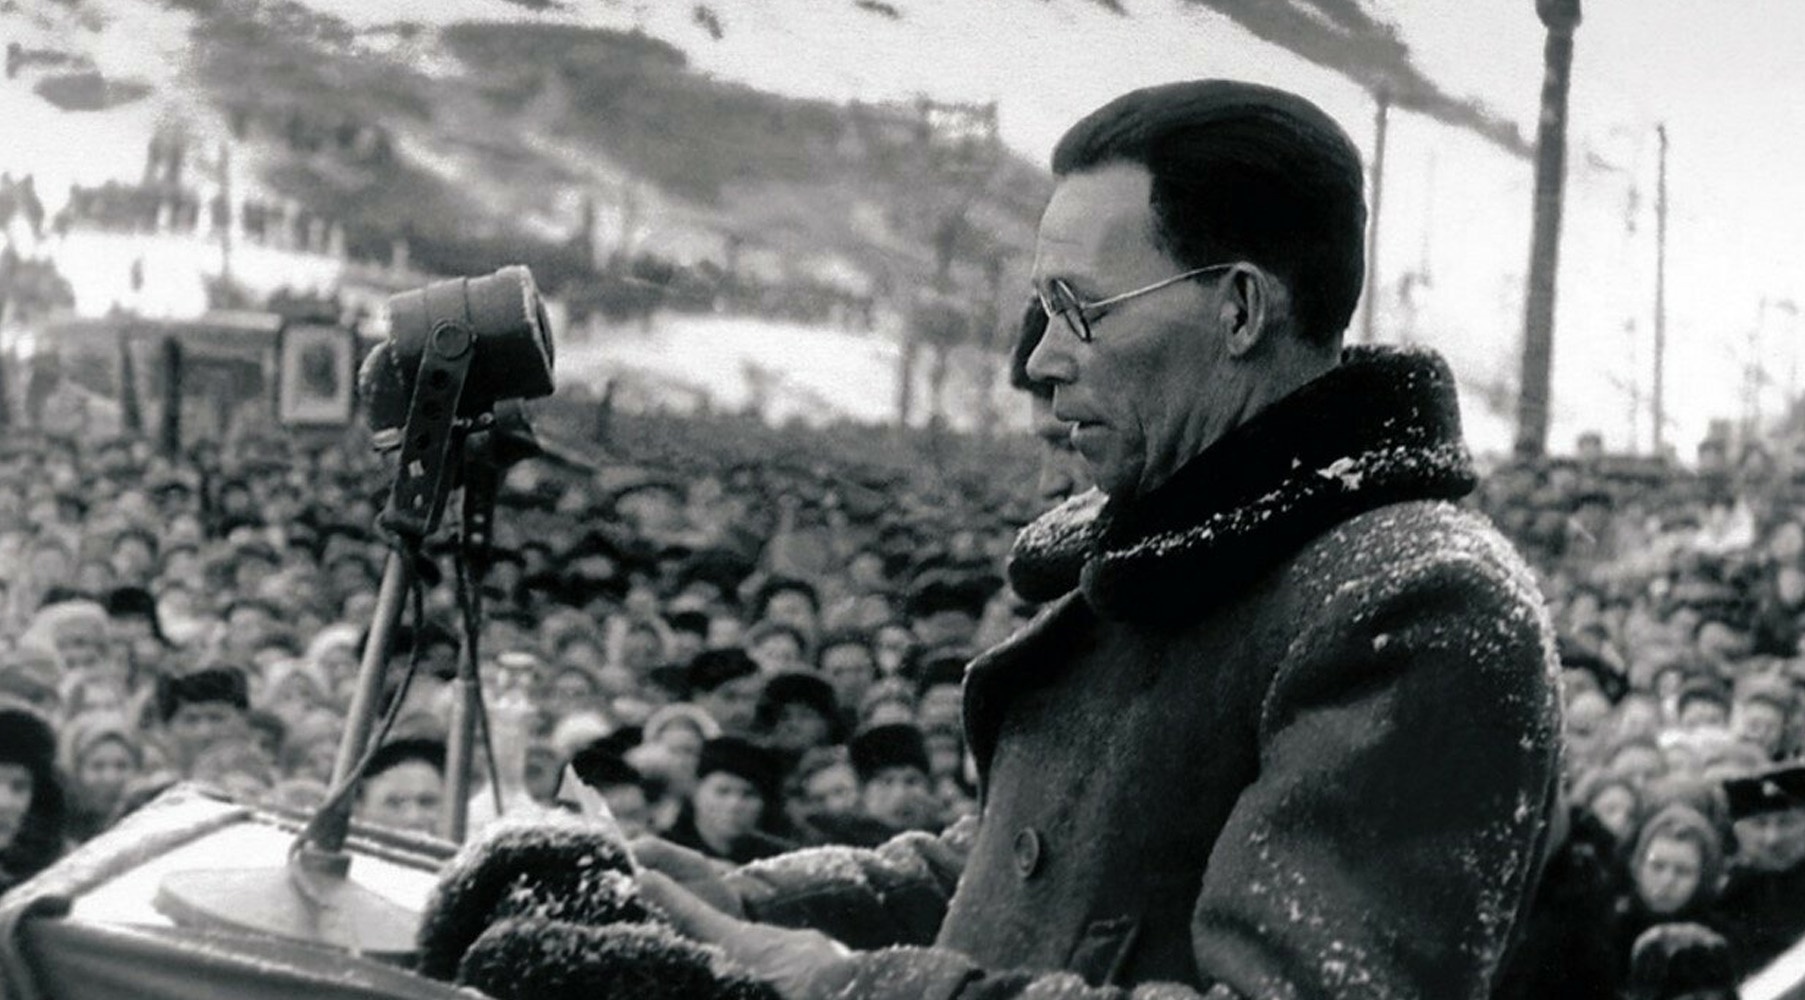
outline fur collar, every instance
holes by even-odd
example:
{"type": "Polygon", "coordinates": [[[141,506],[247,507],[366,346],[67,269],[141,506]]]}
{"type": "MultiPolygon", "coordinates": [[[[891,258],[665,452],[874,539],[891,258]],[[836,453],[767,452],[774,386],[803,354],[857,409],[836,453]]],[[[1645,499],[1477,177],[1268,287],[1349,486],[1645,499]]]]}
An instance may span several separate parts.
{"type": "Polygon", "coordinates": [[[1333,526],[1377,507],[1410,500],[1457,499],[1473,490],[1477,481],[1462,437],[1453,375],[1440,356],[1423,349],[1359,346],[1345,349],[1341,365],[1232,430],[1143,498],[1115,500],[1093,491],[1068,500],[1022,530],[1010,558],[1009,577],[1018,594],[1045,602],[1077,588],[1103,617],[1146,620],[1182,618],[1229,596],[1333,526]]]}

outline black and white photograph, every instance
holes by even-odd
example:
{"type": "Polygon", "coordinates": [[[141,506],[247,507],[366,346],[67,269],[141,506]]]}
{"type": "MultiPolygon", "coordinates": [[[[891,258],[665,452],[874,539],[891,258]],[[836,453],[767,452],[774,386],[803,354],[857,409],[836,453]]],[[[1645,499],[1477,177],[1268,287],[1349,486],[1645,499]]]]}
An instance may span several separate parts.
{"type": "Polygon", "coordinates": [[[1805,1000],[1805,1],[1777,0],[0,0],[0,1000],[1805,1000]]]}

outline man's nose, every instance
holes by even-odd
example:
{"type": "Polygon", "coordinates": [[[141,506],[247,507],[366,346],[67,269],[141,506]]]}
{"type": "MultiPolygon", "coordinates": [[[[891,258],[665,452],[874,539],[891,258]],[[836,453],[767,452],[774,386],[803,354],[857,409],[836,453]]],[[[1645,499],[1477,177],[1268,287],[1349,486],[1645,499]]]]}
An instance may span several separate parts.
{"type": "Polygon", "coordinates": [[[1049,322],[1046,332],[1030,355],[1025,366],[1026,373],[1030,379],[1039,382],[1070,383],[1075,377],[1075,363],[1068,345],[1076,339],[1063,320],[1055,318],[1049,322]]]}

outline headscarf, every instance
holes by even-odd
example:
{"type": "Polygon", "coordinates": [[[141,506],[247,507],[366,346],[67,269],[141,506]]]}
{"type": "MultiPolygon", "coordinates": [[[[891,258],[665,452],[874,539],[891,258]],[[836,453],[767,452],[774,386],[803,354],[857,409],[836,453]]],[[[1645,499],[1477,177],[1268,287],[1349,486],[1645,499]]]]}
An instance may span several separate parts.
{"type": "Polygon", "coordinates": [[[108,740],[114,740],[124,745],[141,767],[145,764],[145,748],[137,732],[123,715],[109,712],[89,712],[74,716],[63,727],[60,742],[58,760],[65,774],[78,776],[83,761],[92,750],[108,740]]]}

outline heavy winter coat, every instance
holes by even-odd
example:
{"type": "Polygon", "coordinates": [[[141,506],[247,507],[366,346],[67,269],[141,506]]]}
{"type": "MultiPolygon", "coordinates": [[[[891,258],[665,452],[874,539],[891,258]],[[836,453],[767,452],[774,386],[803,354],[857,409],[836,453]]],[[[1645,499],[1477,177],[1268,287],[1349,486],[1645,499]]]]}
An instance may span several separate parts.
{"type": "Polygon", "coordinates": [[[1053,603],[1024,631],[970,664],[965,683],[965,727],[981,773],[982,811],[976,830],[941,839],[903,838],[874,853],[824,848],[753,865],[734,879],[753,916],[777,923],[815,925],[858,947],[903,945],[860,955],[846,998],[1118,997],[1145,983],[1135,996],[1453,1000],[1484,997],[1534,881],[1555,792],[1557,721],[1551,629],[1528,570],[1488,522],[1449,503],[1474,486],[1447,367],[1428,353],[1354,348],[1341,365],[1227,435],[1136,503],[1079,498],[1023,531],[1010,570],[1018,591],[1053,603]]]}

